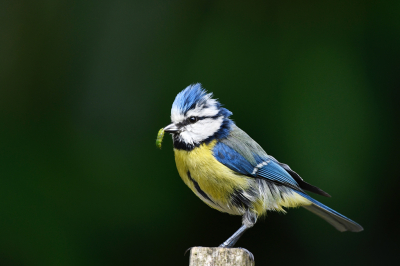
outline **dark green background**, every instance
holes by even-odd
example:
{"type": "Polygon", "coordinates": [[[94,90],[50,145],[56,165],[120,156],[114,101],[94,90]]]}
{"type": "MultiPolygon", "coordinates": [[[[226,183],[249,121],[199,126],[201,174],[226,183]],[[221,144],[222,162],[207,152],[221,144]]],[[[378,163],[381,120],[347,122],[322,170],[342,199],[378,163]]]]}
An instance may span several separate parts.
{"type": "Polygon", "coordinates": [[[400,71],[400,1],[284,1],[58,1],[0,1],[0,266],[47,265],[188,265],[188,256],[182,254],[190,246],[218,246],[241,225],[241,218],[220,213],[203,204],[181,181],[175,166],[170,135],[165,137],[161,152],[155,146],[156,131],[169,123],[170,108],[176,94],[191,83],[200,82],[234,113],[233,119],[270,154],[287,163],[306,180],[332,194],[332,198],[314,197],[365,226],[363,233],[340,233],[321,219],[303,209],[290,209],[287,215],[271,213],[245,234],[238,244],[252,251],[259,265],[389,265],[399,254],[399,225],[398,208],[399,181],[398,134],[400,71]]]}

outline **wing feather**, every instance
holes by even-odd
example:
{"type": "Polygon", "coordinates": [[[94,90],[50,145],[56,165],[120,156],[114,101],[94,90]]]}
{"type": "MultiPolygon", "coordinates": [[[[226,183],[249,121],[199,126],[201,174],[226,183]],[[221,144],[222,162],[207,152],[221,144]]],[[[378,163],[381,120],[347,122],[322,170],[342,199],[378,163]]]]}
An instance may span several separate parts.
{"type": "Polygon", "coordinates": [[[257,178],[265,178],[274,183],[284,185],[296,190],[299,191],[307,190],[324,196],[330,197],[330,195],[322,190],[306,182],[294,171],[286,164],[281,163],[272,156],[268,155],[257,142],[256,142],[246,133],[234,124],[233,123],[229,136],[223,139],[216,144],[213,150],[214,156],[218,161],[237,173],[257,178]]]}

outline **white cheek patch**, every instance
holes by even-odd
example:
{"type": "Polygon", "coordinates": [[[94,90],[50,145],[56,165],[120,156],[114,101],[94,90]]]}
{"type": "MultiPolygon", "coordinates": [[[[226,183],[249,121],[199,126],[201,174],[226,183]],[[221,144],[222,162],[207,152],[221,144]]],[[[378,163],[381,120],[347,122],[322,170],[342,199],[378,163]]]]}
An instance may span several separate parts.
{"type": "Polygon", "coordinates": [[[205,140],[209,137],[215,134],[220,128],[223,122],[223,116],[221,116],[215,119],[213,118],[207,118],[186,126],[184,131],[180,134],[181,139],[185,142],[189,144],[195,144],[205,140]]]}

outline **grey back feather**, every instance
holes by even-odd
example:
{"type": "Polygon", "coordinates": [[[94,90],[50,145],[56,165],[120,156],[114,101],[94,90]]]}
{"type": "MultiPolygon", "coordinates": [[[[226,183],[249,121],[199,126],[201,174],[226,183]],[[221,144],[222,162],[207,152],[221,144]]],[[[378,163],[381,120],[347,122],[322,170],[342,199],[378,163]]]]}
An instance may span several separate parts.
{"type": "Polygon", "coordinates": [[[230,147],[236,151],[240,154],[254,166],[256,167],[257,163],[255,156],[259,157],[264,160],[268,159],[268,155],[257,142],[252,139],[249,135],[234,124],[231,127],[231,131],[228,137],[221,140],[221,142],[230,147]]]}

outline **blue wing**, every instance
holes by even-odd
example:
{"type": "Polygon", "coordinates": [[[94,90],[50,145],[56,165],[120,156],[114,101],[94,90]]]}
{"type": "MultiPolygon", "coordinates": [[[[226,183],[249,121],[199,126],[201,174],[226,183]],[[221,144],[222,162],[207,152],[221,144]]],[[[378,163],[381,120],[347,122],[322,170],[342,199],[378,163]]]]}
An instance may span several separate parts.
{"type": "Polygon", "coordinates": [[[262,166],[256,173],[256,177],[261,177],[269,179],[272,181],[286,185],[287,185],[298,190],[301,190],[299,185],[293,178],[285,169],[280,166],[281,165],[271,158],[266,161],[266,165],[262,166]]]}
{"type": "Polygon", "coordinates": [[[218,143],[214,146],[213,151],[214,156],[218,161],[234,171],[244,175],[250,175],[255,177],[256,176],[251,174],[254,168],[254,166],[239,153],[235,150],[229,146],[221,142],[216,142],[218,143]]]}
{"type": "Polygon", "coordinates": [[[312,185],[306,182],[294,171],[287,165],[278,161],[273,157],[269,155],[248,135],[234,124],[233,123],[229,136],[220,140],[214,148],[214,155],[217,160],[229,168],[241,174],[258,178],[264,178],[276,183],[285,185],[299,191],[307,190],[323,196],[330,197],[330,195],[319,188],[312,185]]]}
{"type": "Polygon", "coordinates": [[[253,159],[258,164],[256,165],[245,158],[238,151],[224,143],[218,142],[214,147],[213,152],[214,156],[218,161],[234,171],[244,175],[249,176],[260,178],[264,178],[276,183],[288,186],[297,190],[302,191],[299,185],[287,171],[283,168],[280,165],[273,157],[268,156],[262,156],[254,155],[254,157],[260,158],[264,157],[263,165],[260,165],[260,160],[253,159]],[[260,167],[256,168],[259,165],[260,167]],[[257,171],[253,170],[257,169],[257,171]]]}

